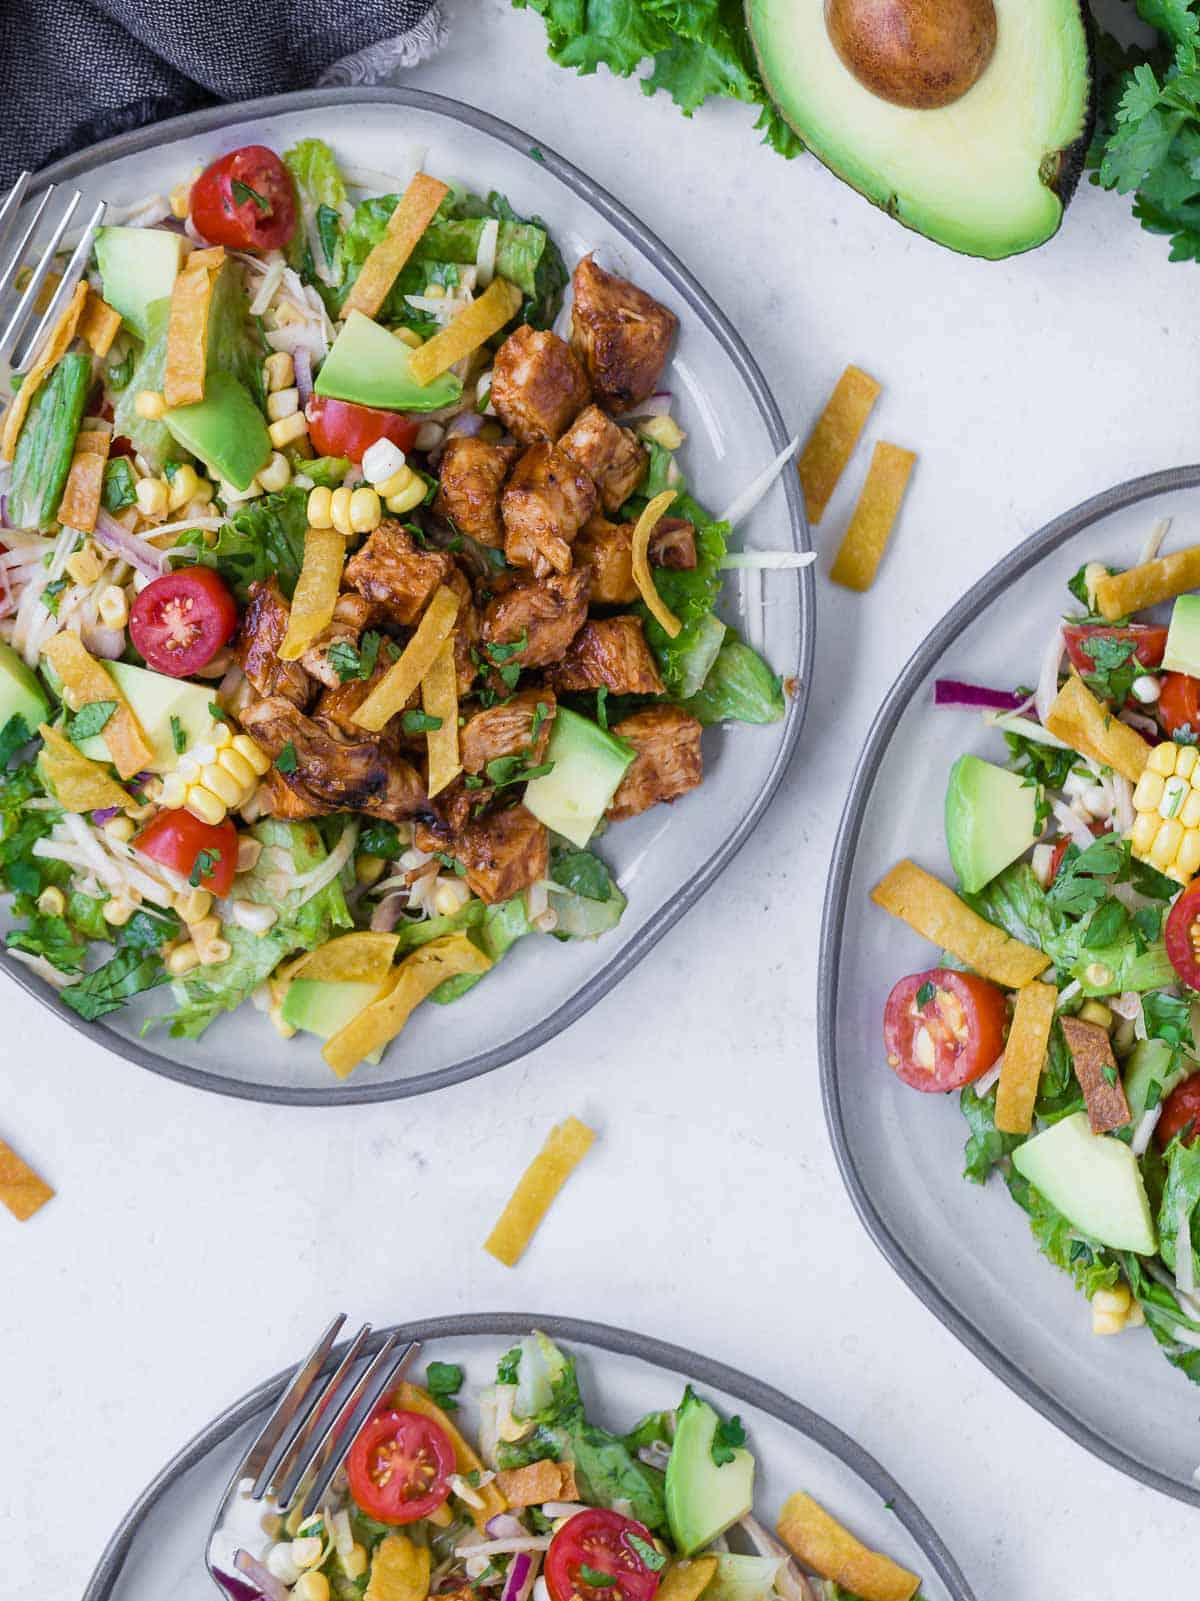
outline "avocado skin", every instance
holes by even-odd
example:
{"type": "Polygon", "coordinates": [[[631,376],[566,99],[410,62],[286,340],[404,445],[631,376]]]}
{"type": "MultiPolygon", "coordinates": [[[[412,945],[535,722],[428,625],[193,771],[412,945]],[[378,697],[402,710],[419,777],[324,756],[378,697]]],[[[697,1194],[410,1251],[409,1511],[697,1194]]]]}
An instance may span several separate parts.
{"type": "MultiPolygon", "coordinates": [[[[1096,27],[1088,7],[1075,0],[1075,9],[1081,22],[1087,52],[1085,116],[1081,132],[1074,142],[1055,153],[1055,171],[1047,175],[1045,160],[1042,165],[1043,180],[1059,199],[1062,208],[1056,228],[1047,238],[1014,250],[1004,257],[995,258],[938,240],[930,240],[956,253],[984,260],[1009,258],[1049,243],[1058,231],[1085,169],[1097,121],[1096,78],[1096,27]]],[[[743,0],[743,14],[757,70],[773,106],[808,151],[804,131],[789,116],[773,89],[771,74],[755,33],[753,22],[754,0],[743,0]]],[[[864,193],[832,162],[817,157],[830,171],[855,192],[908,230],[926,238],[931,237],[904,218],[891,200],[879,201],[864,193]]]]}

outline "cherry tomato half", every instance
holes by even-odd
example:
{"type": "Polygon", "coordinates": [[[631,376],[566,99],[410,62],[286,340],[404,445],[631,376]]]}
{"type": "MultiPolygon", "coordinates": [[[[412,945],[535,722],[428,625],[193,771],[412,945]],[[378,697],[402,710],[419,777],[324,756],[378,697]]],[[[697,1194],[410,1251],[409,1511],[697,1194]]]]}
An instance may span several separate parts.
{"type": "Polygon", "coordinates": [[[313,395],[306,406],[310,442],[319,455],[344,456],[359,464],[365,451],[380,438],[388,438],[406,453],[413,447],[420,423],[399,413],[349,402],[313,395]]]}
{"type": "Polygon", "coordinates": [[[397,1525],[414,1522],[429,1515],[447,1500],[455,1467],[454,1449],[444,1430],[434,1421],[416,1412],[389,1410],[375,1415],[358,1434],[350,1451],[347,1467],[352,1497],[363,1512],[380,1522],[397,1525]]]}
{"type": "Polygon", "coordinates": [[[1155,1138],[1164,1150],[1174,1137],[1183,1131],[1183,1144],[1194,1145],[1200,1136],[1200,1074],[1194,1074],[1178,1085],[1164,1101],[1161,1115],[1155,1129],[1155,1138]]]}
{"type": "Polygon", "coordinates": [[[205,667],[232,636],[239,624],[236,603],[220,576],[212,568],[193,566],[155,578],[136,596],[131,609],[129,627],[133,643],[152,669],[173,677],[186,677],[205,667]]]}
{"type": "Polygon", "coordinates": [[[1184,890],[1174,902],[1167,917],[1164,936],[1168,958],[1184,983],[1194,989],[1200,989],[1200,880],[1184,890]]]}
{"type": "Polygon", "coordinates": [[[545,1560],[545,1577],[552,1601],[652,1601],[660,1583],[659,1574],[648,1567],[629,1537],[634,1536],[653,1549],[653,1538],[648,1529],[637,1521],[605,1508],[589,1508],[570,1517],[552,1538],[545,1560]],[[607,1581],[588,1583],[588,1571],[607,1581]]]}
{"type": "Polygon", "coordinates": [[[884,1035],[888,1064],[910,1087],[929,1092],[955,1090],[981,1076],[996,1062],[1003,1048],[1007,1011],[1004,991],[985,979],[947,969],[936,969],[902,978],[893,988],[885,1006],[884,1035]]]}
{"type": "Polygon", "coordinates": [[[207,241],[234,249],[263,250],[283,248],[290,240],[296,224],[297,206],[292,178],[278,156],[265,145],[248,145],[232,152],[212,163],[193,184],[190,199],[191,220],[199,234],[207,241]]]}
{"type": "Polygon", "coordinates": [[[198,887],[209,891],[217,897],[227,895],[232,886],[236,870],[238,850],[238,839],[236,825],[228,818],[218,825],[206,824],[185,810],[164,809],[131,841],[135,849],[190,879],[195,873],[198,887]]]}
{"type": "Polygon", "coordinates": [[[1162,661],[1168,631],[1165,626],[1149,624],[1132,624],[1121,627],[1087,624],[1077,624],[1064,626],[1066,647],[1072,664],[1082,675],[1096,672],[1096,662],[1084,648],[1085,641],[1100,638],[1135,642],[1134,656],[1142,666],[1151,669],[1158,667],[1162,661]]]}
{"type": "Polygon", "coordinates": [[[1158,715],[1166,733],[1173,737],[1178,730],[1188,727],[1195,734],[1200,735],[1200,679],[1178,672],[1167,672],[1160,681],[1160,695],[1157,705],[1158,715]]]}

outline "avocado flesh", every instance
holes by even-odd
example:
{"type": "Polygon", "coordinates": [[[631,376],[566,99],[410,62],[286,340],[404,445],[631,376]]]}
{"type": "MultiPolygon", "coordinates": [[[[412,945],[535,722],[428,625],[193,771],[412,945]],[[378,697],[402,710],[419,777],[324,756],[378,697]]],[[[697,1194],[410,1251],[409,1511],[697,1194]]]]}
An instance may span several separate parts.
{"type": "Polygon", "coordinates": [[[837,55],[826,29],[823,0],[746,0],[746,15],[763,79],[773,100],[812,153],[847,183],[909,228],[962,253],[997,260],[1041,245],[1056,232],[1081,168],[1091,116],[1091,80],[1088,37],[1078,0],[995,0],[998,44],[979,81],[956,102],[938,109],[912,110],[883,101],[859,83],[837,55]]]}
{"type": "Polygon", "coordinates": [[[752,1510],[755,1462],[749,1450],[734,1448],[731,1460],[719,1465],[713,1460],[712,1449],[719,1418],[714,1409],[689,1391],[678,1412],[676,1430],[665,1478],[665,1502],[670,1533],[681,1554],[687,1557],[703,1549],[752,1510]]]}
{"type": "Polygon", "coordinates": [[[1158,1105],[1194,1070],[1194,1063],[1160,1038],[1137,1041],[1124,1064],[1123,1083],[1132,1118],[1137,1121],[1147,1110],[1151,1083],[1158,1083],[1158,1105]]]}
{"type": "MultiPolygon", "coordinates": [[[[379,984],[350,981],[327,981],[298,978],[292,981],[287,988],[281,1010],[283,1021],[293,1027],[313,1034],[326,1041],[341,1029],[355,1016],[376,998],[379,992],[379,984]]],[[[368,1054],[365,1060],[376,1065],[383,1055],[381,1047],[368,1054]]]]}
{"type": "Polygon", "coordinates": [[[1157,1248],[1157,1237],[1138,1161],[1126,1144],[1110,1136],[1091,1133],[1086,1112],[1080,1111],[1058,1122],[1018,1147],[1012,1154],[1013,1166],[1061,1213],[1080,1230],[1110,1248],[1151,1255],[1157,1248]]]}
{"type": "Polygon", "coordinates": [[[951,861],[964,892],[976,893],[1028,850],[1037,840],[1036,792],[1016,774],[968,753],[957,760],[950,772],[945,801],[944,828],[951,861]]]}
{"type": "MultiPolygon", "coordinates": [[[[210,741],[217,727],[211,709],[215,693],[211,686],[198,685],[126,663],[105,661],[102,665],[115,681],[145,733],[153,751],[149,770],[158,773],[172,772],[183,755],[210,741]],[[174,717],[185,749],[176,751],[174,717]]],[[[78,741],[78,747],[83,755],[105,763],[111,758],[101,733],[78,741]]]]}
{"type": "Polygon", "coordinates": [[[139,338],[146,342],[150,336],[149,308],[155,302],[171,295],[181,262],[185,241],[182,236],[162,229],[110,226],[99,229],[95,242],[95,254],[105,298],[139,338]]]}
{"type": "Polygon", "coordinates": [[[585,847],[605,813],[634,755],[632,748],[585,717],[560,706],[554,722],[544,758],[553,770],[526,783],[524,806],[547,827],[564,836],[579,848],[585,847]]]}
{"type": "Polygon", "coordinates": [[[166,410],[162,419],[176,441],[203,463],[211,475],[245,491],[260,468],[266,465],[273,450],[264,417],[243,385],[227,373],[210,370],[205,380],[205,395],[200,401],[166,410]]]}
{"type": "Polygon", "coordinates": [[[321,367],[315,385],[316,395],[377,408],[419,412],[438,410],[457,403],[462,394],[462,381],[452,373],[445,373],[425,386],[416,382],[410,371],[411,350],[390,332],[360,312],[352,310],[321,367]]]}
{"type": "Polygon", "coordinates": [[[0,641],[0,728],[4,727],[13,716],[21,716],[31,737],[48,717],[50,711],[49,702],[35,674],[7,642],[0,641]]]}
{"type": "Polygon", "coordinates": [[[1200,595],[1181,595],[1174,602],[1162,664],[1164,670],[1177,672],[1200,678],[1200,595]]]}

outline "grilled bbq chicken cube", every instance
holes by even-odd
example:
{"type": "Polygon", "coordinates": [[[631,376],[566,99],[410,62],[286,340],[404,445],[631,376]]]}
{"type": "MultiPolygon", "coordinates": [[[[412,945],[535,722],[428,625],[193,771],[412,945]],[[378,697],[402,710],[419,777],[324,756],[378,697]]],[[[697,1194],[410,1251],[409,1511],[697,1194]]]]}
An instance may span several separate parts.
{"type": "Polygon", "coordinates": [[[570,543],[595,510],[598,494],[591,478],[566,455],[547,443],[532,445],[519,459],[500,500],[505,533],[505,556],[510,564],[530,568],[536,576],[567,572],[571,566],[570,543]]]}
{"type": "Polygon", "coordinates": [[[633,577],[632,556],[633,523],[617,524],[597,515],[589,520],[577,537],[573,547],[573,557],[577,568],[588,568],[591,574],[590,601],[596,605],[629,605],[636,601],[639,593],[633,577]]]}
{"type": "Polygon", "coordinates": [[[657,385],[679,322],[673,313],[633,284],[598,267],[589,253],[577,265],[573,277],[572,345],[585,367],[596,401],[607,410],[626,413],[651,396],[657,385]]]}
{"type": "Polygon", "coordinates": [[[469,718],[460,733],[460,760],[465,771],[472,774],[482,773],[489,762],[508,756],[525,754],[529,766],[537,765],[543,758],[557,708],[556,699],[551,690],[531,688],[519,692],[501,704],[477,712],[469,718]]]}
{"type": "Polygon", "coordinates": [[[645,477],[649,460],[648,453],[630,430],[622,427],[593,403],[582,412],[558,441],[559,448],[590,476],[596,484],[602,508],[611,513],[620,508],[645,477]]]}
{"type": "Polygon", "coordinates": [[[287,631],[290,619],[290,605],[283,596],[275,579],[255,581],[250,586],[250,599],[242,618],[236,645],[236,658],[253,689],[261,696],[282,696],[301,709],[307,705],[315,687],[300,661],[284,662],[279,659],[278,651],[287,631]]]}
{"type": "Polygon", "coordinates": [[[366,542],[346,564],[343,575],[344,583],[380,607],[388,620],[406,626],[414,625],[419,619],[439,585],[445,584],[454,564],[452,556],[445,552],[422,549],[398,521],[385,518],[370,535],[366,542]]]}
{"type": "Polygon", "coordinates": [[[335,688],[343,682],[340,666],[345,666],[345,655],[333,648],[341,645],[356,653],[363,634],[376,619],[376,608],[373,602],[354,592],[340,594],[335,604],[332,621],[300,658],[301,664],[308,673],[326,687],[335,688]]]}
{"type": "Polygon", "coordinates": [[[495,356],[492,372],[491,401],[504,426],[523,444],[555,440],[588,403],[589,389],[583,369],[571,347],[554,333],[522,325],[509,335],[495,356]]]}
{"type": "Polygon", "coordinates": [[[649,560],[655,565],[675,569],[695,569],[697,562],[694,524],[683,518],[662,517],[652,532],[648,550],[649,560]]]}
{"type": "Polygon", "coordinates": [[[483,901],[494,904],[511,898],[547,875],[549,858],[547,829],[523,806],[519,805],[502,810],[492,811],[456,830],[417,823],[414,832],[414,844],[422,851],[450,854],[463,866],[468,887],[483,901]]]}
{"type": "Polygon", "coordinates": [[[529,576],[502,575],[491,583],[491,597],[482,616],[482,636],[486,644],[511,644],[523,639],[526,643],[518,656],[513,656],[523,669],[541,667],[560,661],[586,620],[589,591],[589,569],[577,568],[565,573],[540,579],[529,576]]]}
{"type": "Polygon", "coordinates": [[[618,820],[634,816],[661,802],[670,802],[699,785],[703,775],[701,744],[702,727],[698,720],[678,707],[658,705],[648,707],[625,718],[613,726],[612,732],[635,747],[635,759],[623,776],[607,812],[609,819],[618,820]]]}
{"type": "Polygon", "coordinates": [[[551,671],[548,677],[558,693],[604,688],[615,694],[661,694],[664,686],[645,638],[640,618],[629,613],[609,618],[588,620],[576,635],[565,657],[551,671]]]}
{"type": "Polygon", "coordinates": [[[297,757],[294,771],[283,775],[287,784],[297,795],[310,797],[329,810],[359,812],[397,822],[407,820],[427,810],[426,788],[417,770],[397,754],[366,736],[352,741],[339,735],[336,725],[309,718],[283,697],[275,696],[254,703],[241,713],[242,726],[275,759],[289,743],[297,757]]]}
{"type": "Polygon", "coordinates": [[[500,494],[506,475],[520,452],[517,446],[492,444],[480,439],[457,436],[446,441],[439,468],[439,490],[433,505],[435,513],[452,521],[458,529],[480,543],[492,547],[503,545],[504,533],[500,517],[500,494]]]}

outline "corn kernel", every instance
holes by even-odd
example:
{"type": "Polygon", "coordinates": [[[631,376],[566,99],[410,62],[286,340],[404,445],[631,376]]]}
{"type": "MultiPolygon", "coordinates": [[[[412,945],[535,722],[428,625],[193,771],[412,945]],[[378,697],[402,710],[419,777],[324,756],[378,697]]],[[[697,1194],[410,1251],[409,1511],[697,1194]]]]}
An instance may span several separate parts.
{"type": "Polygon", "coordinates": [[[127,843],[132,839],[135,832],[135,825],[128,817],[118,816],[106,823],[103,830],[107,839],[115,843],[122,844],[127,843]]]}
{"type": "Polygon", "coordinates": [[[236,807],[242,799],[243,787],[226,769],[214,761],[202,769],[200,780],[203,787],[214,795],[228,807],[236,807]]]}
{"type": "Polygon", "coordinates": [[[251,736],[242,733],[235,736],[232,742],[232,749],[242,756],[258,776],[263,776],[271,767],[271,760],[269,756],[251,736]]]}
{"type": "Polygon", "coordinates": [[[192,187],[192,179],[182,181],[172,189],[169,198],[169,203],[172,216],[179,220],[185,219],[188,215],[190,204],[190,195],[192,187]]]}
{"type": "Polygon", "coordinates": [[[1123,1317],[1128,1313],[1132,1304],[1132,1297],[1127,1285],[1120,1283],[1110,1290],[1098,1290],[1092,1297],[1093,1308],[1123,1317]]]}
{"type": "Polygon", "coordinates": [[[306,511],[308,524],[315,529],[326,529],[333,527],[332,508],[332,491],[327,487],[315,487],[309,493],[306,511]]]}
{"type": "Polygon", "coordinates": [[[72,554],[65,563],[66,570],[75,582],[82,585],[91,585],[99,578],[105,562],[92,542],[88,541],[80,550],[72,554]]]}
{"type": "Polygon", "coordinates": [[[1154,747],[1148,759],[1148,769],[1166,778],[1175,771],[1179,747],[1172,741],[1163,741],[1154,747]]]}
{"type": "Polygon", "coordinates": [[[390,476],[375,484],[376,492],[384,499],[397,495],[409,488],[414,481],[421,481],[406,462],[390,476]]]}
{"type": "Polygon", "coordinates": [[[53,885],[43,890],[39,896],[37,902],[38,911],[44,916],[51,917],[61,917],[65,910],[66,901],[62,891],[53,885]]]}
{"type": "Polygon", "coordinates": [[[128,923],[135,909],[133,903],[123,897],[115,897],[104,903],[102,914],[106,922],[115,927],[120,927],[128,923]]]}
{"type": "Polygon", "coordinates": [[[379,496],[375,488],[364,486],[353,490],[350,499],[349,518],[352,531],[356,533],[369,533],[378,527],[382,519],[382,508],[379,496]]]}
{"type": "Polygon", "coordinates": [[[167,408],[165,398],[161,392],[145,390],[137,392],[134,403],[135,415],[146,420],[158,420],[162,418],[167,408]]]}
{"type": "Polygon", "coordinates": [[[271,1022],[280,1036],[285,1039],[291,1039],[297,1031],[295,1027],[284,1020],[280,1006],[276,1005],[270,1008],[268,1015],[271,1022]]]}
{"type": "Polygon", "coordinates": [[[1188,784],[1176,774],[1165,781],[1163,792],[1158,808],[1160,816],[1167,818],[1176,817],[1182,806],[1184,799],[1190,792],[1188,784]]]}
{"type": "Polygon", "coordinates": [[[403,515],[419,506],[425,498],[426,486],[423,480],[414,473],[412,484],[398,494],[387,497],[385,503],[388,511],[396,515],[403,515]]]}
{"type": "Polygon", "coordinates": [[[276,450],[269,459],[267,465],[259,470],[257,477],[264,490],[270,493],[278,492],[287,486],[292,477],[292,468],[286,457],[276,450]]]}
{"type": "Polygon", "coordinates": [[[259,496],[264,492],[256,476],[245,489],[239,489],[223,479],[218,486],[218,493],[227,507],[239,504],[249,499],[259,496]]]}
{"type": "Polygon", "coordinates": [[[266,358],[264,365],[264,380],[269,394],[285,390],[293,386],[295,382],[294,359],[288,351],[276,351],[266,358]]]}
{"type": "Polygon", "coordinates": [[[1162,821],[1150,851],[1150,860],[1153,866],[1164,869],[1172,864],[1181,844],[1184,832],[1183,826],[1179,821],[1173,819],[1162,821]]]}
{"type": "Polygon", "coordinates": [[[298,1569],[302,1570],[313,1567],[320,1561],[323,1549],[323,1543],[319,1536],[302,1536],[292,1540],[291,1553],[292,1559],[298,1569]]]}
{"type": "Polygon", "coordinates": [[[293,1601],[329,1601],[331,1591],[328,1580],[323,1573],[313,1570],[302,1574],[291,1590],[293,1601]]]}
{"type": "Polygon", "coordinates": [[[434,283],[427,285],[424,291],[425,298],[434,299],[442,299],[446,298],[446,291],[443,285],[434,283]]]}
{"type": "Polygon", "coordinates": [[[1180,746],[1176,760],[1176,772],[1183,777],[1191,779],[1193,775],[1200,753],[1194,746],[1180,746]]]}
{"type": "Polygon", "coordinates": [[[348,537],[353,531],[350,520],[352,492],[348,487],[342,486],[333,492],[331,499],[331,516],[333,529],[348,537]]]}
{"type": "Polygon", "coordinates": [[[419,335],[412,329],[401,325],[393,330],[393,335],[404,344],[413,350],[421,347],[422,341],[419,335]]]}
{"type": "Polygon", "coordinates": [[[1135,810],[1141,812],[1151,812],[1157,809],[1161,801],[1166,783],[1160,774],[1147,768],[1140,777],[1135,788],[1132,799],[1135,810]]]}
{"type": "Polygon", "coordinates": [[[1144,859],[1148,857],[1149,852],[1157,833],[1160,820],[1155,811],[1137,811],[1131,835],[1131,843],[1134,854],[1144,859]]]}
{"type": "Polygon", "coordinates": [[[269,393],[266,403],[267,416],[272,423],[287,418],[299,412],[299,391],[295,386],[269,393]]]}
{"type": "Polygon", "coordinates": [[[1105,989],[1111,986],[1115,976],[1111,967],[1104,963],[1098,962],[1090,962],[1084,970],[1084,981],[1091,987],[1098,989],[1105,989]]]}
{"type": "Polygon", "coordinates": [[[187,781],[177,772],[166,774],[163,780],[160,799],[163,807],[170,809],[179,809],[184,805],[187,795],[187,781]]]}
{"type": "Polygon", "coordinates": [[[186,809],[200,820],[215,825],[224,820],[228,809],[225,803],[201,784],[192,784],[188,789],[185,803],[186,809]]]}
{"type": "Polygon", "coordinates": [[[1182,886],[1186,886],[1188,882],[1177,863],[1174,863],[1164,870],[1164,875],[1182,886]]]}
{"type": "Polygon", "coordinates": [[[244,792],[252,788],[257,782],[257,776],[244,757],[230,746],[220,751],[217,757],[217,765],[227,773],[240,788],[244,792]]]}
{"type": "Polygon", "coordinates": [[[209,505],[214,497],[215,489],[211,481],[206,478],[200,477],[190,503],[190,508],[199,508],[209,505]]]}
{"type": "Polygon", "coordinates": [[[1115,1335],[1124,1331],[1126,1325],[1124,1318],[1108,1313],[1103,1312],[1093,1308],[1092,1317],[1092,1331],[1094,1335],[1103,1336],[1115,1335]]]}
{"type": "Polygon", "coordinates": [[[1200,872],[1200,831],[1192,829],[1186,832],[1178,851],[1174,865],[1180,873],[1188,879],[1200,872]]]}
{"type": "Polygon", "coordinates": [[[200,959],[199,953],[194,943],[190,940],[177,945],[165,955],[164,965],[168,974],[174,977],[182,976],[199,965],[200,959]]]}
{"type": "Polygon", "coordinates": [[[128,622],[129,612],[128,600],[125,591],[121,586],[113,584],[105,587],[100,593],[97,603],[98,614],[102,623],[108,628],[119,629],[124,628],[128,622]]]}
{"type": "Polygon", "coordinates": [[[298,410],[287,416],[271,422],[268,428],[268,433],[272,446],[280,451],[286,446],[307,437],[307,423],[304,413],[298,410]]]}
{"type": "Polygon", "coordinates": [[[356,880],[360,885],[369,886],[379,881],[388,866],[384,858],[368,854],[362,854],[357,857],[355,864],[355,872],[356,880]]]}
{"type": "Polygon", "coordinates": [[[638,425],[638,432],[643,438],[648,439],[669,451],[676,451],[683,443],[687,435],[669,415],[655,417],[645,420],[638,425]]]}
{"type": "Polygon", "coordinates": [[[1179,819],[1187,829],[1194,829],[1200,826],[1200,792],[1193,790],[1187,795],[1179,814],[1179,819]]]}
{"type": "Polygon", "coordinates": [[[233,734],[227,723],[222,720],[216,720],[209,741],[217,752],[232,746],[233,734]]]}
{"type": "Polygon", "coordinates": [[[193,499],[199,487],[200,481],[199,476],[190,464],[183,464],[176,469],[169,485],[168,508],[173,511],[180,510],[193,499]]]}
{"type": "Polygon", "coordinates": [[[160,478],[144,478],[138,481],[136,488],[136,498],[138,509],[144,518],[162,517],[167,512],[169,495],[167,482],[160,478]]]}
{"type": "Polygon", "coordinates": [[[1144,1310],[1140,1302],[1134,1302],[1125,1320],[1125,1328],[1144,1327],[1146,1322],[1144,1310]]]}
{"type": "Polygon", "coordinates": [[[368,1559],[366,1549],[356,1541],[347,1553],[340,1559],[342,1568],[347,1578],[353,1581],[360,1577],[366,1572],[368,1559]]]}
{"type": "Polygon", "coordinates": [[[368,483],[376,487],[393,477],[406,465],[405,453],[390,439],[382,437],[369,446],[363,453],[361,464],[363,474],[368,483]]]}
{"type": "Polygon", "coordinates": [[[196,887],[180,893],[174,898],[173,907],[187,926],[197,924],[209,915],[213,902],[213,896],[208,890],[196,887]]]}
{"type": "Polygon", "coordinates": [[[1096,1024],[1106,1030],[1111,1030],[1113,1023],[1114,1015],[1110,1008],[1098,1001],[1089,999],[1080,1009],[1078,1015],[1082,1020],[1096,1024]]]}
{"type": "Polygon", "coordinates": [[[201,965],[219,965],[229,960],[232,954],[232,947],[230,943],[222,938],[211,940],[201,952],[201,965]]]}

